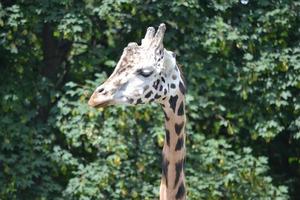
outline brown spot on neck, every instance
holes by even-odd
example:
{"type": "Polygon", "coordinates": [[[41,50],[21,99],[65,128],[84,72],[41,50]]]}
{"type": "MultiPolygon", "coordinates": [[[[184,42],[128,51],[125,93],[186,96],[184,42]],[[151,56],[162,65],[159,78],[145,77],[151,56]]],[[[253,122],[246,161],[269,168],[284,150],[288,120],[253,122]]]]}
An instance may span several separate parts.
{"type": "Polygon", "coordinates": [[[161,196],[166,197],[162,200],[177,199],[181,200],[186,198],[184,166],[185,154],[185,128],[186,118],[184,110],[185,108],[184,100],[184,96],[178,89],[178,93],[165,101],[163,108],[165,115],[165,124],[166,132],[165,141],[163,149],[163,158],[166,162],[161,166],[165,174],[162,179],[161,188],[161,196]],[[164,170],[164,166],[166,163],[168,160],[168,166],[167,170],[164,170]],[[165,181],[165,180],[167,180],[167,185],[165,181]]]}

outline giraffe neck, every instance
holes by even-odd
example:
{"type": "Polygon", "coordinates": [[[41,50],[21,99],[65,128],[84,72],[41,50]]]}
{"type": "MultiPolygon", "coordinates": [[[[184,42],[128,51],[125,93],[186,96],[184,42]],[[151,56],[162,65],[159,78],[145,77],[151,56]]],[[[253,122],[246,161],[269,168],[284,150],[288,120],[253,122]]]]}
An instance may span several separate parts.
{"type": "Polygon", "coordinates": [[[162,178],[160,188],[160,200],[181,200],[186,199],[185,182],[184,168],[185,156],[185,126],[186,122],[185,109],[185,103],[184,92],[177,91],[179,92],[175,96],[171,96],[167,102],[163,105],[163,109],[165,114],[165,126],[166,132],[164,145],[162,155],[162,178]]]}

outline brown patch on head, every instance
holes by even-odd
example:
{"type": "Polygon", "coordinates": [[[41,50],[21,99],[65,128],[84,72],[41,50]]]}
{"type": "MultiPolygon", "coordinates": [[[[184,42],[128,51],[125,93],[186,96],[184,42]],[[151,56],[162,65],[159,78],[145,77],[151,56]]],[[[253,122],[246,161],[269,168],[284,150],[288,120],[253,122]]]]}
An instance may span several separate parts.
{"type": "Polygon", "coordinates": [[[121,74],[122,73],[126,70],[127,70],[127,69],[126,65],[122,65],[124,66],[119,66],[121,67],[117,70],[117,74],[121,74]]]}
{"type": "Polygon", "coordinates": [[[140,60],[141,48],[138,46],[134,46],[136,45],[130,46],[130,45],[124,49],[122,56],[118,64],[118,67],[116,71],[117,74],[120,74],[134,67],[136,63],[140,60]]]}
{"type": "Polygon", "coordinates": [[[118,79],[112,83],[116,86],[120,86],[121,82],[121,79],[118,79]]]}
{"type": "Polygon", "coordinates": [[[158,88],[160,80],[158,79],[153,83],[153,87],[156,91],[158,88]]]}
{"type": "Polygon", "coordinates": [[[141,98],[140,98],[136,100],[136,104],[141,104],[142,102],[141,98]]]}
{"type": "Polygon", "coordinates": [[[145,98],[149,98],[151,96],[152,92],[153,91],[149,91],[145,96],[145,98]]]}

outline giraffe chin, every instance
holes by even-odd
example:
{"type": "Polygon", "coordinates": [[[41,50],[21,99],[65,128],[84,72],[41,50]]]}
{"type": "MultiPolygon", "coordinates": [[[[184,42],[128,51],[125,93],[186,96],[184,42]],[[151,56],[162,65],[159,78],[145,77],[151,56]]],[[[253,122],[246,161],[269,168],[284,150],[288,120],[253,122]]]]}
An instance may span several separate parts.
{"type": "Polygon", "coordinates": [[[104,103],[97,104],[91,107],[98,108],[103,108],[114,104],[111,103],[109,102],[102,102],[104,103]]]}
{"type": "Polygon", "coordinates": [[[96,108],[103,108],[113,105],[132,105],[127,101],[119,101],[107,100],[109,101],[105,101],[98,103],[97,103],[90,101],[88,103],[89,106],[96,108]]]}

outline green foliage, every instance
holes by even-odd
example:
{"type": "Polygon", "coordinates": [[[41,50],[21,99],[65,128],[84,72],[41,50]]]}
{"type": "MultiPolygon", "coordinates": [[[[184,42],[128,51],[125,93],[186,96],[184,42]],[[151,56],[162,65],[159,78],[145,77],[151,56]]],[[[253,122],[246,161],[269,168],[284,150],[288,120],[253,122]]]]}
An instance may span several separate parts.
{"type": "Polygon", "coordinates": [[[95,110],[88,107],[87,100],[93,89],[100,84],[113,69],[124,46],[133,41],[139,42],[147,26],[165,22],[167,26],[167,34],[164,42],[167,49],[176,51],[178,63],[183,64],[188,87],[187,103],[188,125],[186,172],[189,199],[298,199],[300,183],[300,102],[300,51],[299,44],[300,4],[295,1],[250,1],[245,5],[236,0],[228,1],[155,1],[109,0],[105,1],[91,0],[81,1],[59,0],[34,2],[36,1],[5,1],[0,4],[0,64],[1,68],[0,91],[0,199],[156,199],[159,193],[161,149],[164,137],[163,118],[159,105],[152,105],[136,107],[113,107],[95,110]]]}

